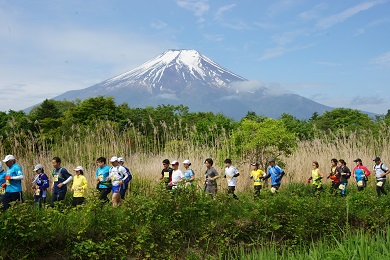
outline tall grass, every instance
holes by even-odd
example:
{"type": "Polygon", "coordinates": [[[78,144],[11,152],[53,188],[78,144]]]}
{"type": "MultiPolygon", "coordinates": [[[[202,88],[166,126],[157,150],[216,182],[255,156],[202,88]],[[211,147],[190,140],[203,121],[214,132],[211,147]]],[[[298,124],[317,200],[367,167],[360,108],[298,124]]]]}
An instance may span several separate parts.
{"type": "MultiPolygon", "coordinates": [[[[160,176],[162,159],[179,160],[190,159],[197,178],[200,184],[204,176],[205,168],[203,163],[205,158],[209,157],[213,158],[215,162],[214,166],[220,174],[223,174],[224,165],[223,160],[228,157],[233,159],[233,163],[241,172],[238,183],[237,190],[241,192],[251,190],[252,186],[249,176],[251,170],[250,159],[241,154],[236,153],[237,149],[236,145],[224,129],[219,129],[216,124],[209,124],[207,133],[200,134],[194,126],[184,125],[180,120],[168,126],[165,122],[154,122],[150,119],[153,126],[153,138],[149,138],[144,135],[130,122],[124,130],[114,123],[106,122],[96,122],[95,127],[73,126],[68,130],[73,134],[64,136],[61,140],[53,145],[51,139],[45,139],[43,135],[39,137],[28,131],[16,130],[9,137],[13,150],[6,150],[2,142],[0,142],[0,157],[10,153],[15,154],[26,175],[25,185],[31,182],[34,173],[32,171],[34,164],[40,163],[44,165],[47,173],[52,170],[51,159],[55,156],[59,156],[63,161],[62,166],[68,169],[71,173],[76,166],[81,165],[86,169],[85,175],[90,182],[91,187],[95,185],[93,181],[96,168],[95,160],[102,155],[108,159],[112,156],[119,156],[124,157],[126,166],[135,174],[152,181],[152,186],[160,176]]],[[[388,129],[384,125],[375,139],[371,133],[361,134],[353,133],[325,134],[309,141],[299,141],[298,146],[294,153],[288,157],[279,158],[285,163],[286,178],[282,182],[305,182],[311,172],[311,161],[319,161],[321,171],[326,175],[330,168],[330,159],[335,158],[345,160],[350,168],[354,167],[353,160],[359,157],[371,169],[373,157],[381,156],[385,162],[390,159],[388,129]]],[[[223,189],[226,185],[224,180],[218,180],[223,189]]]]}

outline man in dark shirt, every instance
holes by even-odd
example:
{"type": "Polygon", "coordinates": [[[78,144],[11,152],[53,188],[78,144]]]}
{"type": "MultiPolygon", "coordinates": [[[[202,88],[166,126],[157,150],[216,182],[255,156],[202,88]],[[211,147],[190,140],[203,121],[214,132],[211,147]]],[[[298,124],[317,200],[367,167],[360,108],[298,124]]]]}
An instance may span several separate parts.
{"type": "Polygon", "coordinates": [[[164,168],[163,169],[160,176],[159,180],[164,180],[165,184],[166,184],[166,188],[167,190],[171,190],[172,188],[172,186],[169,186],[169,184],[172,180],[172,174],[173,170],[170,166],[170,161],[168,159],[164,159],[162,163],[164,168]]]}

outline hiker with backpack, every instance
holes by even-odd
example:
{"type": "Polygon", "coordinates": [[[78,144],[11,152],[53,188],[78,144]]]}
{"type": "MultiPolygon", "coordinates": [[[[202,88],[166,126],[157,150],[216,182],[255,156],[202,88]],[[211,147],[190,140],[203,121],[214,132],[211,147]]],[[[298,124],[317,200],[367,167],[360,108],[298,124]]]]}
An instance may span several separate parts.
{"type": "Polygon", "coordinates": [[[383,163],[381,163],[381,161],[380,157],[377,157],[373,160],[375,163],[373,167],[374,172],[375,172],[377,184],[376,182],[376,189],[378,197],[380,197],[382,193],[386,195],[387,195],[387,193],[385,189],[386,177],[390,172],[389,168],[383,163]]]}
{"type": "Polygon", "coordinates": [[[124,200],[125,198],[126,192],[128,189],[129,183],[132,179],[132,175],[130,171],[127,167],[124,166],[124,158],[120,157],[118,157],[118,159],[119,165],[123,166],[126,170],[128,176],[126,177],[128,178],[123,179],[123,183],[120,191],[121,199],[124,200]]]}
{"type": "Polygon", "coordinates": [[[49,188],[49,181],[48,177],[44,172],[44,168],[42,164],[36,164],[33,170],[36,174],[32,183],[33,184],[32,189],[34,189],[35,190],[34,195],[34,201],[35,205],[38,205],[40,209],[46,202],[47,192],[47,188],[49,188]]]}
{"type": "Polygon", "coordinates": [[[357,183],[358,191],[361,191],[366,187],[368,179],[368,176],[371,174],[367,167],[363,165],[362,160],[359,158],[358,158],[353,161],[357,164],[356,165],[352,172],[352,176],[356,178],[355,179],[357,183]]]}

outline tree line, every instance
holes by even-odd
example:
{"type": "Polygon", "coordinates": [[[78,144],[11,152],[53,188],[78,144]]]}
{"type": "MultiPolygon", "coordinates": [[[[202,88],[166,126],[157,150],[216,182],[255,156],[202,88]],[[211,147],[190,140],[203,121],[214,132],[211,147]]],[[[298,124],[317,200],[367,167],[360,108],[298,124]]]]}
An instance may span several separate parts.
{"type": "Polygon", "coordinates": [[[373,118],[358,110],[343,108],[337,108],[320,115],[316,112],[309,119],[299,119],[287,113],[282,114],[278,119],[268,118],[250,111],[239,122],[220,113],[204,112],[190,112],[188,106],[159,105],[155,107],[132,108],[126,103],[117,105],[112,97],[99,96],[81,101],[59,101],[47,99],[27,112],[10,110],[6,112],[0,112],[0,136],[4,150],[11,149],[17,139],[23,147],[23,138],[17,138],[24,135],[32,136],[36,141],[34,146],[42,146],[44,141],[45,145],[53,145],[73,135],[72,129],[76,127],[80,129],[94,128],[97,123],[109,124],[119,132],[132,130],[135,135],[140,135],[149,142],[158,142],[158,147],[164,149],[172,139],[172,132],[178,139],[195,141],[199,139],[205,145],[215,145],[214,140],[216,136],[224,136],[228,139],[232,139],[236,144],[237,152],[273,155],[280,153],[288,154],[292,152],[298,140],[309,140],[321,136],[325,133],[335,135],[354,133],[360,135],[378,135],[380,129],[387,129],[390,124],[390,109],[386,115],[377,116],[373,118]],[[263,151],[268,148],[273,151],[263,151]],[[170,138],[165,137],[170,133],[170,138]]]}

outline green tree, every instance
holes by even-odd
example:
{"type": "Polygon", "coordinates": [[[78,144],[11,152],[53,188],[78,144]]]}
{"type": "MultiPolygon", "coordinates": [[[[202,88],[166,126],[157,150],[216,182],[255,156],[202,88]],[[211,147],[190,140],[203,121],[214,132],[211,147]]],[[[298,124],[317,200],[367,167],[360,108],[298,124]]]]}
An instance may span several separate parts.
{"type": "Polygon", "coordinates": [[[261,122],[257,122],[250,120],[243,120],[237,132],[233,133],[233,137],[245,156],[252,161],[257,160],[265,167],[267,157],[280,157],[282,154],[287,156],[291,154],[297,145],[296,135],[288,131],[286,127],[282,121],[268,118],[261,122]]]}
{"type": "Polygon", "coordinates": [[[327,112],[317,117],[313,122],[316,128],[317,129],[322,132],[338,132],[338,130],[343,130],[347,132],[354,131],[365,131],[370,129],[373,125],[373,120],[366,114],[358,110],[346,108],[337,108],[327,112]]]}

